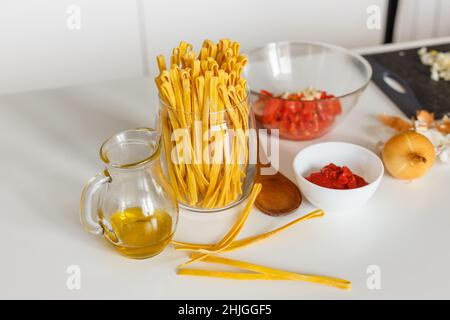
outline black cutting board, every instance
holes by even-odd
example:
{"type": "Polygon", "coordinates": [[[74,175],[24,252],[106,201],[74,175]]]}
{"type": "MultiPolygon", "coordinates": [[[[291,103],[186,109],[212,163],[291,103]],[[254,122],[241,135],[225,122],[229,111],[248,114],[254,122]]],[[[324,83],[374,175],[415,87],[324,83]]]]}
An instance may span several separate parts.
{"type": "MultiPolygon", "coordinates": [[[[377,54],[365,55],[369,62],[373,63],[372,60],[376,61],[380,65],[396,74],[406,82],[412,90],[420,104],[422,109],[435,113],[436,117],[441,117],[445,114],[450,112],[450,82],[442,79],[436,82],[430,78],[430,67],[422,64],[419,56],[417,52],[421,47],[416,48],[382,53],[377,54]]],[[[444,45],[427,46],[427,50],[450,51],[450,44],[442,44],[444,45]]],[[[400,104],[396,104],[402,112],[409,116],[411,115],[411,108],[408,109],[400,104]]],[[[391,96],[380,85],[379,87],[389,96],[391,96]]],[[[372,79],[377,83],[375,79],[375,67],[372,79]]]]}

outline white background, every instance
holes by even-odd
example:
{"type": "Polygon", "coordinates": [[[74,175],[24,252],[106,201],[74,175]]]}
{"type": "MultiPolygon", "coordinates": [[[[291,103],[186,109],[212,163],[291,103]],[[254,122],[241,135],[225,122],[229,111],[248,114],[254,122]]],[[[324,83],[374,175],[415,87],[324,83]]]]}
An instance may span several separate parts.
{"type": "MultiPolygon", "coordinates": [[[[383,18],[382,27],[388,0],[314,0],[230,0],[226,1],[184,0],[157,1],[151,0],[1,0],[0,8],[0,94],[89,83],[94,83],[140,76],[147,74],[153,75],[155,55],[159,53],[167,54],[181,39],[197,45],[205,38],[216,39],[230,37],[241,42],[244,49],[259,46],[268,42],[282,40],[312,40],[328,42],[351,48],[381,44],[385,30],[370,30],[366,27],[367,7],[371,5],[379,5],[383,18]],[[81,8],[81,30],[71,30],[67,28],[67,9],[72,4],[81,8]]],[[[398,28],[395,38],[400,41],[437,36],[450,35],[449,21],[443,18],[450,13],[450,1],[440,0],[401,1],[398,28]]]]}

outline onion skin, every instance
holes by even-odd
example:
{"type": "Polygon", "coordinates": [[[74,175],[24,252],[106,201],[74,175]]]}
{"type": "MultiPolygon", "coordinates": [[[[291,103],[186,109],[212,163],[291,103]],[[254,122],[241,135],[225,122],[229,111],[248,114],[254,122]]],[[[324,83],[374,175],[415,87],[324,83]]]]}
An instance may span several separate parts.
{"type": "Polygon", "coordinates": [[[386,143],[382,152],[382,156],[384,164],[388,172],[395,178],[407,180],[411,180],[419,178],[426,174],[433,164],[435,159],[435,152],[433,144],[423,135],[413,131],[408,131],[394,136],[386,143]]]}

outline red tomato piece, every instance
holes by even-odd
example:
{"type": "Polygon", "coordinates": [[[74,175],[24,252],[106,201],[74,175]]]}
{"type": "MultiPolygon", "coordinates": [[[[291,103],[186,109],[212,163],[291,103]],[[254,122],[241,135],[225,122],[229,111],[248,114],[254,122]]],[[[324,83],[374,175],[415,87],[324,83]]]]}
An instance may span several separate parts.
{"type": "Polygon", "coordinates": [[[266,102],[265,107],[263,111],[262,120],[265,123],[269,123],[273,121],[274,120],[277,113],[282,105],[282,100],[280,99],[276,99],[268,98],[266,102]]]}

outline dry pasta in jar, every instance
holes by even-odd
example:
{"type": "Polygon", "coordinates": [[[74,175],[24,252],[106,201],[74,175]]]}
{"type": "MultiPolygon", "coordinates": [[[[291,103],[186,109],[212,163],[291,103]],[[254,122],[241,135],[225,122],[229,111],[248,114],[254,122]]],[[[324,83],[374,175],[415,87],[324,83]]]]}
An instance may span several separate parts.
{"type": "Polygon", "coordinates": [[[159,74],[155,79],[160,98],[159,122],[163,143],[165,168],[180,204],[188,208],[201,211],[215,210],[230,207],[246,196],[251,188],[255,171],[255,167],[251,160],[250,150],[255,140],[251,130],[254,126],[254,120],[249,104],[246,79],[241,75],[248,58],[240,53],[240,43],[223,39],[216,43],[206,39],[197,55],[190,44],[183,42],[173,50],[168,65],[162,54],[157,57],[159,74]]]}

